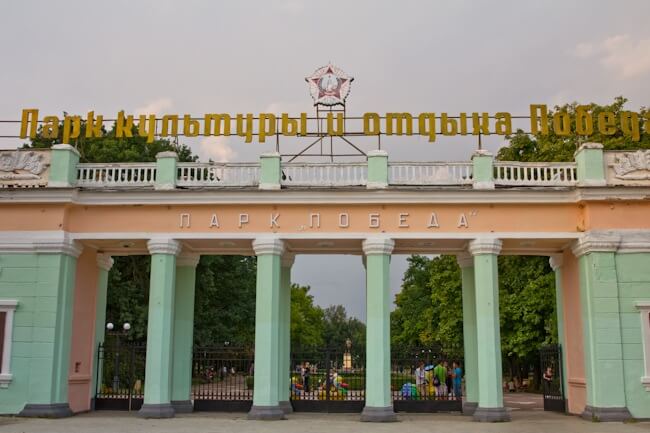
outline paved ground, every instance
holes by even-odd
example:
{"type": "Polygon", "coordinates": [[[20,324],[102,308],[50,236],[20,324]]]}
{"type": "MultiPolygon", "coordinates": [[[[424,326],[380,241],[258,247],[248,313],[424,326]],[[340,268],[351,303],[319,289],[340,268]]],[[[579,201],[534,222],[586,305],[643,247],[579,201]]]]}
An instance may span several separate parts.
{"type": "Polygon", "coordinates": [[[409,433],[439,432],[452,433],[637,433],[650,431],[650,423],[594,423],[585,421],[576,417],[539,411],[511,410],[513,421],[509,423],[497,424],[481,424],[472,422],[469,418],[461,415],[441,414],[399,414],[400,423],[382,424],[359,423],[357,414],[294,414],[284,421],[267,422],[246,420],[245,414],[221,414],[215,413],[186,415],[167,420],[140,420],[136,415],[122,412],[95,412],[59,420],[27,419],[8,417],[0,417],[0,432],[7,433],[202,433],[370,433],[404,432],[409,433]]]}

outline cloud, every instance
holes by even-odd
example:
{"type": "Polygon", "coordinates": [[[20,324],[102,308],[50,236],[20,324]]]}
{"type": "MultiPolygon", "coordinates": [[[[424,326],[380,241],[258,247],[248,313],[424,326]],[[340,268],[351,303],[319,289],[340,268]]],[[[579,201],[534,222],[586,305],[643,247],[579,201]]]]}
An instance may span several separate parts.
{"type": "Polygon", "coordinates": [[[650,39],[641,39],[635,40],[628,34],[623,34],[610,37],[597,44],[581,43],[577,44],[574,51],[574,56],[582,58],[587,58],[598,57],[599,63],[606,68],[613,71],[622,79],[636,78],[644,75],[650,73],[650,39]]]}
{"type": "Polygon", "coordinates": [[[173,103],[171,99],[166,97],[161,97],[150,102],[143,106],[139,107],[134,110],[136,115],[149,114],[154,114],[159,115],[164,113],[172,107],[173,103]]]}
{"type": "Polygon", "coordinates": [[[304,1],[300,0],[285,0],[277,5],[280,9],[293,15],[297,15],[302,13],[305,9],[305,5],[304,1]]]}
{"type": "Polygon", "coordinates": [[[228,138],[223,136],[209,136],[211,137],[206,137],[200,140],[199,145],[198,153],[201,160],[204,161],[211,160],[217,162],[229,162],[236,158],[237,154],[228,143],[228,138]]]}

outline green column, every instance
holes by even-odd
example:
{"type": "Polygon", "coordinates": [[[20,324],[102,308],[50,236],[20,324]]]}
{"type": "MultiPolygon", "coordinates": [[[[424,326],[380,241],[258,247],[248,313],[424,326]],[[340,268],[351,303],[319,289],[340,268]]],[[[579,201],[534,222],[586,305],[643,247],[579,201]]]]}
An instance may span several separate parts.
{"type": "Polygon", "coordinates": [[[139,413],[140,417],[151,418],[168,418],[174,416],[174,410],[171,403],[172,358],[173,342],[173,319],[176,264],[176,256],[182,247],[177,240],[162,238],[148,240],[148,247],[151,257],[148,321],[147,334],[146,367],[144,388],[145,392],[143,405],[139,413]]]}
{"type": "Polygon", "coordinates": [[[367,153],[367,168],[368,172],[367,177],[367,189],[385,189],[388,185],[389,181],[388,164],[388,155],[386,151],[380,150],[372,150],[367,153]]]}
{"type": "Polygon", "coordinates": [[[599,143],[583,143],[574,154],[574,158],[576,162],[576,171],[578,186],[606,186],[605,165],[603,151],[603,145],[599,143]]]}
{"type": "Polygon", "coordinates": [[[611,233],[599,233],[593,232],[584,234],[574,245],[573,252],[579,259],[580,294],[582,310],[582,321],[586,387],[586,405],[582,416],[587,419],[598,421],[624,421],[632,417],[626,406],[625,387],[619,294],[615,256],[621,237],[611,233]]]}
{"type": "Polygon", "coordinates": [[[94,345],[92,351],[92,377],[91,400],[91,409],[94,409],[94,402],[95,396],[98,390],[98,383],[101,384],[102,370],[101,360],[98,360],[98,349],[99,345],[104,343],[106,316],[107,295],[108,275],[114,261],[109,255],[101,254],[97,254],[98,275],[95,308],[95,322],[94,345]]]}
{"type": "Polygon", "coordinates": [[[472,156],[473,168],[472,173],[473,185],[473,189],[495,189],[494,178],[494,159],[492,154],[486,150],[482,149],[474,152],[472,156]]]}
{"type": "Polygon", "coordinates": [[[390,295],[389,274],[390,256],[394,247],[394,240],[384,237],[377,237],[364,240],[362,245],[366,260],[366,306],[367,310],[366,319],[366,381],[365,406],[361,415],[361,421],[374,422],[385,422],[396,421],[391,395],[390,364],[390,312],[392,304],[390,295]]]}
{"type": "Polygon", "coordinates": [[[248,419],[263,420],[276,420],[284,418],[284,412],[280,406],[278,401],[280,381],[279,373],[280,320],[281,257],[284,251],[284,242],[277,237],[256,238],[252,245],[257,257],[256,308],[255,331],[254,391],[252,408],[248,414],[248,419]]]}
{"type": "Polygon", "coordinates": [[[68,400],[68,383],[72,328],[74,292],[77,259],[81,252],[80,246],[67,238],[54,241],[45,241],[40,245],[36,245],[37,250],[41,249],[44,253],[39,253],[37,260],[34,306],[19,305],[19,308],[34,308],[33,316],[28,376],[22,379],[28,381],[26,404],[19,415],[35,417],[62,417],[72,415],[68,400]]]}
{"type": "Polygon", "coordinates": [[[266,190],[279,190],[281,187],[281,179],[282,175],[281,168],[281,155],[277,152],[268,152],[260,155],[260,174],[259,189],[266,190]]]}
{"type": "Polygon", "coordinates": [[[476,309],[474,259],[470,254],[458,254],[457,261],[461,269],[462,281],[463,336],[464,346],[464,358],[465,392],[463,407],[463,414],[472,415],[478,405],[478,374],[477,343],[476,309]]]}
{"type": "Polygon", "coordinates": [[[173,354],[172,373],[172,382],[171,403],[176,413],[189,413],[193,411],[191,396],[192,376],[193,346],[194,310],[196,267],[199,262],[200,256],[196,254],[187,254],[183,253],[176,259],[176,272],[174,306],[173,354]]]}
{"type": "Polygon", "coordinates": [[[72,146],[68,144],[57,144],[52,146],[50,172],[48,182],[48,187],[60,187],[69,188],[76,186],[77,172],[77,166],[80,156],[79,152],[72,146]]]}
{"type": "Polygon", "coordinates": [[[291,285],[291,269],[294,262],[294,254],[286,253],[281,260],[281,275],[279,307],[280,311],[280,348],[278,369],[279,383],[278,392],[279,390],[278,398],[279,404],[285,414],[292,413],[293,411],[290,401],[290,382],[291,378],[290,374],[291,368],[290,353],[291,347],[290,343],[291,285]]]}
{"type": "Polygon", "coordinates": [[[500,336],[499,297],[498,272],[497,261],[502,244],[499,239],[489,238],[481,238],[470,241],[469,250],[474,257],[476,321],[477,336],[478,388],[478,405],[473,415],[474,421],[487,422],[498,422],[509,421],[510,417],[503,405],[501,347],[500,336]]]}
{"type": "Polygon", "coordinates": [[[160,152],[156,154],[156,175],[154,188],[157,190],[171,190],[175,189],[177,177],[177,168],[178,156],[176,152],[170,151],[166,151],[164,152],[160,152]]]}
{"type": "Polygon", "coordinates": [[[562,270],[563,258],[562,254],[550,256],[549,263],[555,274],[556,315],[558,336],[558,342],[561,349],[562,373],[561,378],[563,395],[566,401],[568,388],[567,371],[566,349],[565,340],[564,317],[562,281],[562,270]]]}

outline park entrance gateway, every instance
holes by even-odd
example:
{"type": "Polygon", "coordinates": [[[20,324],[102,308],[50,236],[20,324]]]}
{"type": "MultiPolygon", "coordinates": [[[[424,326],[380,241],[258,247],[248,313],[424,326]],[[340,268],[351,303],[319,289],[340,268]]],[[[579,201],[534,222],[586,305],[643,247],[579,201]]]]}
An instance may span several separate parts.
{"type": "MultiPolygon", "coordinates": [[[[381,149],[365,151],[344,134],[332,134],[340,113],[345,120],[345,87],[352,79],[327,66],[311,77],[315,99],[331,105],[318,105],[317,122],[323,124],[307,147],[292,156],[266,152],[254,163],[184,163],[172,152],[158,153],[156,163],[80,164],[78,151],[69,144],[56,144],[50,149],[0,152],[0,317],[4,329],[0,373],[0,413],[58,417],[99,407],[130,408],[147,417],[168,417],[191,410],[247,410],[251,419],[280,419],[293,409],[318,410],[317,400],[329,411],[355,408],[364,421],[394,421],[395,412],[428,405],[428,410],[460,410],[460,402],[441,399],[413,401],[397,374],[410,374],[415,362],[407,352],[395,353],[390,348],[390,316],[389,263],[392,254],[455,254],[462,273],[463,331],[466,392],[461,409],[479,421],[505,421],[510,418],[503,405],[497,259],[499,255],[548,255],[556,275],[558,322],[562,356],[561,399],[568,412],[603,421],[650,417],[650,153],[644,151],[604,152],[600,144],[586,142],[575,152],[575,163],[526,163],[497,161],[485,150],[476,151],[469,162],[395,162],[381,149]],[[367,343],[357,362],[346,364],[345,347],[322,353],[292,355],[289,345],[289,293],[294,256],[302,254],[346,254],[363,256],[366,272],[367,343]],[[192,348],[195,272],[200,255],[257,255],[255,347],[238,349],[192,348]],[[147,347],[116,345],[105,333],[106,291],[112,256],[151,254],[147,347]],[[316,363],[324,388],[298,393],[292,380],[296,362],[316,363]],[[363,160],[344,163],[335,162],[330,140],[348,140],[363,160]],[[235,372],[216,382],[200,379],[223,365],[235,366],[235,372]],[[347,374],[355,383],[343,398],[335,376],[347,374]],[[316,150],[328,162],[298,162],[294,158],[316,150]]],[[[635,139],[632,114],[627,117],[631,142],[635,139]]],[[[62,125],[74,137],[74,118],[62,125]]]]}

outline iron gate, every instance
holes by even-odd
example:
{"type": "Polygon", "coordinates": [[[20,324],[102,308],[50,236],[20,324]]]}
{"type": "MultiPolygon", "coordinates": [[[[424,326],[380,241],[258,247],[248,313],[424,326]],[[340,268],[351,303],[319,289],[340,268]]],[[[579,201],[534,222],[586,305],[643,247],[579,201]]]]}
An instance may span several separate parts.
{"type": "Polygon", "coordinates": [[[192,387],[192,393],[195,411],[249,411],[252,405],[253,393],[253,365],[254,357],[253,350],[248,348],[209,347],[207,348],[195,348],[193,356],[192,387]]]}
{"type": "Polygon", "coordinates": [[[566,412],[566,402],[564,397],[563,382],[562,359],[561,345],[548,345],[540,347],[540,357],[542,376],[543,397],[544,409],[546,411],[566,412]]]}
{"type": "Polygon", "coordinates": [[[146,359],[146,345],[139,343],[121,343],[117,336],[113,344],[100,343],[98,347],[96,389],[95,391],[94,410],[139,410],[143,404],[144,394],[144,386],[146,359]]]}
{"type": "Polygon", "coordinates": [[[398,412],[449,412],[462,410],[462,374],[456,379],[454,369],[455,365],[463,369],[461,360],[444,355],[439,349],[397,349],[392,352],[391,369],[391,388],[394,410],[398,412]],[[434,379],[438,372],[438,380],[434,379]]]}
{"type": "Polygon", "coordinates": [[[316,412],[361,412],[365,402],[365,354],[331,350],[315,350],[308,352],[291,353],[291,403],[295,411],[316,412]]]}

